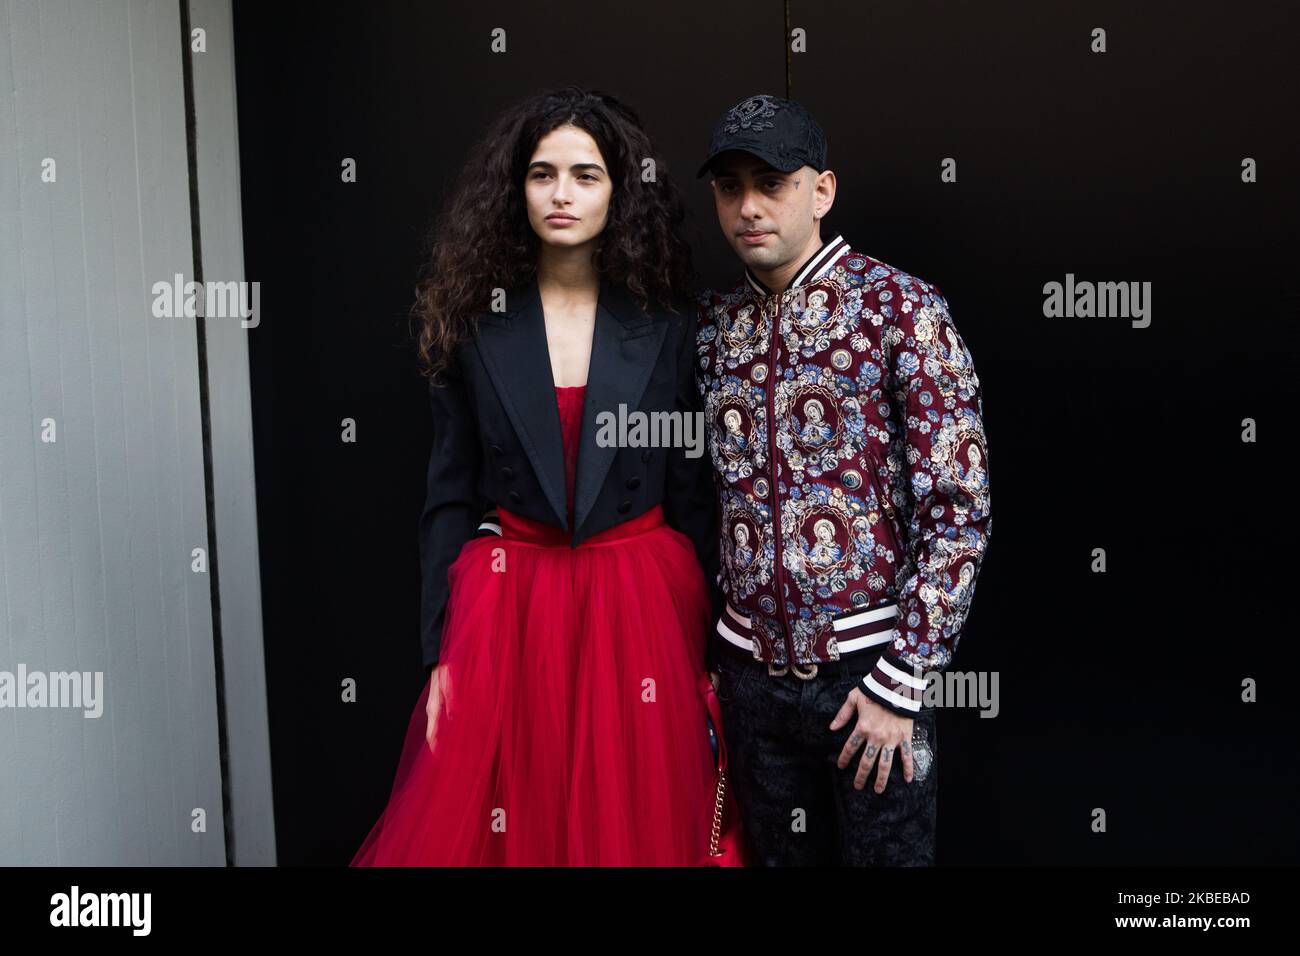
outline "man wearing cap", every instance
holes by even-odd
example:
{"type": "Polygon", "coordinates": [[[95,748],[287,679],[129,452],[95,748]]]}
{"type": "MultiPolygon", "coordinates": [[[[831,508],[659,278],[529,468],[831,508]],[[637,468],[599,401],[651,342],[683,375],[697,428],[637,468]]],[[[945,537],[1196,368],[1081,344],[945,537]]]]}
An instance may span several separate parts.
{"type": "Polygon", "coordinates": [[[820,224],[833,205],[836,186],[822,130],[802,106],[763,93],[737,104],[718,121],[700,177],[709,171],[720,227],[746,268],[734,288],[700,297],[698,349],[710,453],[718,475],[723,566],[718,580],[728,597],[709,647],[732,758],[731,781],[752,846],[763,865],[931,865],[935,850],[937,740],[933,708],[922,700],[926,682],[949,666],[969,609],[991,529],[987,450],[980,387],[972,359],[937,287],[855,250],[839,235],[824,241],[820,224]]]}

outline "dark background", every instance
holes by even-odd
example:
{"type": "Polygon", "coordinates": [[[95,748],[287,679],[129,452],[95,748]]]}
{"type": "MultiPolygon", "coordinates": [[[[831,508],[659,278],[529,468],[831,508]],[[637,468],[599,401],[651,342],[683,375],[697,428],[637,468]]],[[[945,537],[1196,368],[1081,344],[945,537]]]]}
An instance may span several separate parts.
{"type": "Polygon", "coordinates": [[[1001,713],[989,720],[972,708],[939,711],[939,863],[1296,863],[1297,857],[1293,598],[1284,557],[1296,509],[1282,454],[1296,432],[1286,401],[1297,372],[1296,18],[1280,4],[890,3],[735,1],[717,3],[235,4],[246,278],[262,282],[263,325],[251,336],[263,587],[279,862],[346,864],[386,801],[408,717],[421,689],[416,532],[430,441],[427,403],[405,324],[424,236],[473,140],[508,102],[570,82],[618,94],[637,109],[689,205],[688,232],[703,285],[730,285],[740,268],[718,230],[706,181],[692,178],[718,114],[761,91],[802,100],[825,128],[840,189],[823,237],[841,232],[856,249],[939,286],[973,355],[984,390],[993,518],[990,548],[953,670],[998,672],[1001,713]],[[1043,318],[1043,283],[1075,280],[1152,282],[1152,326],[1139,330],[1122,318],[1043,318]],[[806,29],[808,53],[787,55],[787,27],[806,29]],[[489,52],[492,28],[507,29],[508,53],[489,52]],[[340,182],[342,158],[358,160],[358,183],[340,182]],[[957,159],[958,183],[939,181],[942,158],[957,159]],[[1090,53],[1092,28],[1106,28],[1108,53],[1090,53]],[[358,443],[339,441],[343,417],[358,421],[358,443]],[[356,678],[359,702],[340,703],[341,681],[356,678]],[[1090,832],[1092,808],[1106,809],[1108,833],[1090,832]],[[1259,703],[1240,702],[1245,677],[1258,681],[1259,703]],[[1259,182],[1242,184],[1240,162],[1256,159],[1259,182]],[[1244,417],[1258,421],[1258,443],[1240,441],[1244,417]],[[1107,550],[1107,573],[1089,570],[1096,547],[1107,550]]]}

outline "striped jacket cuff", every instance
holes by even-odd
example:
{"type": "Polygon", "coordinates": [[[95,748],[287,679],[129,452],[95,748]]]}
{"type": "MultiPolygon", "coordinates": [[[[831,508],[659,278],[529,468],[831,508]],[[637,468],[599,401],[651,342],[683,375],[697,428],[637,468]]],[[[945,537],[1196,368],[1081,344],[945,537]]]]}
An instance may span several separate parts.
{"type": "Polygon", "coordinates": [[[861,679],[861,689],[874,701],[894,713],[906,717],[914,717],[921,709],[927,675],[906,662],[885,652],[880,657],[872,670],[861,679]]]}
{"type": "Polygon", "coordinates": [[[488,510],[484,515],[474,534],[475,537],[491,535],[502,536],[502,530],[498,512],[495,510],[488,510]]]}

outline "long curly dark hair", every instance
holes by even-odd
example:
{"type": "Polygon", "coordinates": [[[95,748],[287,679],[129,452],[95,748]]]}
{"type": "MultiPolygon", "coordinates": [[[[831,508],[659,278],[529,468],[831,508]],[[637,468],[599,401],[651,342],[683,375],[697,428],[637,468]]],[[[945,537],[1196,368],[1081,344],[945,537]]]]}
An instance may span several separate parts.
{"type": "Polygon", "coordinates": [[[586,131],[597,143],[611,177],[612,190],[606,225],[597,239],[592,263],[600,277],[623,283],[645,307],[672,308],[674,298],[687,294],[692,275],[689,248],[678,232],[684,214],[679,195],[634,111],[610,94],[568,87],[524,99],[501,115],[471,153],[454,190],[430,236],[429,250],[411,311],[421,373],[433,382],[452,362],[459,346],[472,335],[473,314],[488,308],[494,288],[511,289],[535,277],[540,240],[528,221],[524,191],[526,169],[539,140],[558,127],[572,125],[586,131]],[[654,158],[655,181],[643,181],[642,163],[654,158]]]}

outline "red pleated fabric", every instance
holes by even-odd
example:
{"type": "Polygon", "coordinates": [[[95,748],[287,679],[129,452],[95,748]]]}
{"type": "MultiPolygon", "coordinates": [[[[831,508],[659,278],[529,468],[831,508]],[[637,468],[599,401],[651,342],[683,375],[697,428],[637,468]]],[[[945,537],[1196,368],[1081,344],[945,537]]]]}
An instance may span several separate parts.
{"type": "MultiPolygon", "coordinates": [[[[439,660],[445,672],[444,694],[431,747],[425,738],[428,682],[412,713],[389,802],[352,861],[353,865],[591,865],[652,866],[701,865],[707,854],[716,779],[703,702],[698,688],[710,615],[704,577],[689,539],[666,525],[658,507],[571,547],[566,532],[499,509],[503,535],[470,539],[449,571],[450,593],[439,660]]],[[[585,387],[557,389],[571,496],[585,387]]]]}

